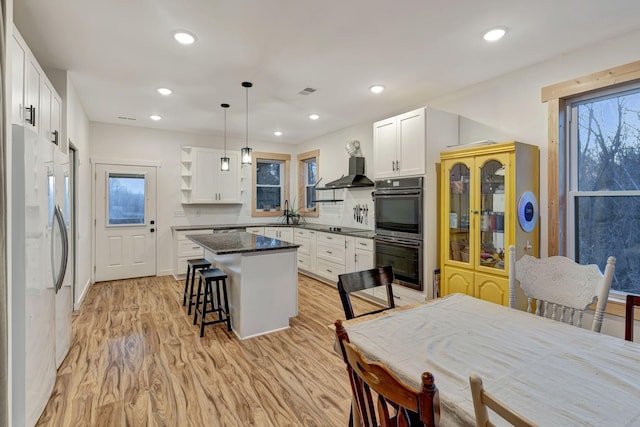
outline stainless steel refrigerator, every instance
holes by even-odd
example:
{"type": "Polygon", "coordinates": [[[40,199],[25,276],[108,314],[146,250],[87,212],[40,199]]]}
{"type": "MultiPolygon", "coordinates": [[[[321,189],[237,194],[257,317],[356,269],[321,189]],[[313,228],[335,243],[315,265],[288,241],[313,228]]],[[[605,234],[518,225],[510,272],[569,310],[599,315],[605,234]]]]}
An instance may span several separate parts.
{"type": "Polygon", "coordinates": [[[12,218],[11,265],[12,269],[11,298],[12,414],[13,424],[31,426],[35,425],[51,394],[55,382],[57,368],[66,356],[70,346],[72,301],[71,290],[71,274],[66,274],[69,254],[68,234],[70,213],[69,160],[55,143],[25,127],[14,124],[12,128],[12,199],[11,212],[12,218]]]}

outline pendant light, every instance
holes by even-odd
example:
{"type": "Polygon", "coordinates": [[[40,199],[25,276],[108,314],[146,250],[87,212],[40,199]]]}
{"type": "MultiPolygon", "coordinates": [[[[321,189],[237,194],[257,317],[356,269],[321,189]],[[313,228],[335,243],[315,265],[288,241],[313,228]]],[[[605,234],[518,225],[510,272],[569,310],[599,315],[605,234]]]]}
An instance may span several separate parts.
{"type": "Polygon", "coordinates": [[[231,105],[224,103],[220,105],[224,110],[224,155],[221,159],[221,171],[230,171],[230,160],[226,153],[227,141],[227,109],[231,105]]]}
{"type": "Polygon", "coordinates": [[[251,156],[252,149],[248,145],[248,131],[249,127],[248,122],[248,89],[254,85],[250,82],[242,82],[242,86],[246,89],[246,146],[241,149],[241,164],[246,165],[250,165],[252,162],[252,154],[251,156]]]}

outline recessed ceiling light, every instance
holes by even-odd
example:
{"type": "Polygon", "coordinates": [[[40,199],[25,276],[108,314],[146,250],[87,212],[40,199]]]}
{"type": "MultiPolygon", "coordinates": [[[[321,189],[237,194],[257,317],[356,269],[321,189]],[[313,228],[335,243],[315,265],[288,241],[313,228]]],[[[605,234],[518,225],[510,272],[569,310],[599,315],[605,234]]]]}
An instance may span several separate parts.
{"type": "Polygon", "coordinates": [[[189,45],[194,43],[196,39],[195,35],[186,31],[176,31],[173,35],[176,40],[180,43],[182,44],[189,45]]]}
{"type": "Polygon", "coordinates": [[[496,27],[485,32],[483,36],[484,40],[492,42],[500,39],[505,35],[509,28],[505,27],[496,27]]]}
{"type": "Polygon", "coordinates": [[[162,117],[158,115],[150,115],[150,119],[156,121],[158,121],[162,119],[162,117]]]}
{"type": "Polygon", "coordinates": [[[167,96],[171,94],[172,94],[172,90],[168,88],[161,87],[156,90],[161,94],[167,96]]]}
{"type": "Polygon", "coordinates": [[[316,114],[311,114],[310,116],[309,114],[309,119],[314,120],[318,120],[320,116],[316,114]]]}
{"type": "Polygon", "coordinates": [[[278,131],[274,131],[274,135],[277,136],[281,136],[283,133],[284,132],[278,131]]]}
{"type": "Polygon", "coordinates": [[[370,87],[370,91],[375,94],[378,94],[384,91],[385,87],[381,85],[374,85],[370,87]]]}

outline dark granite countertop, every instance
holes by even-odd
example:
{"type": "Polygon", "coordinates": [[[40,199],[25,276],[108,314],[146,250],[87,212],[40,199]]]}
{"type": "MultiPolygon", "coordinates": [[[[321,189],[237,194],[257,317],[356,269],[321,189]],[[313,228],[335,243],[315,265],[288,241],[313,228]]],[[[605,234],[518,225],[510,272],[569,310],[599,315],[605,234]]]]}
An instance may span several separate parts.
{"type": "Polygon", "coordinates": [[[341,228],[340,230],[336,230],[334,226],[324,224],[312,223],[299,224],[297,225],[281,223],[249,223],[247,224],[227,224],[205,225],[195,225],[171,226],[172,231],[183,231],[204,229],[215,230],[220,230],[243,229],[247,227],[292,227],[317,231],[329,233],[345,235],[370,239],[374,238],[375,234],[374,230],[359,229],[348,227],[341,228]]]}
{"type": "Polygon", "coordinates": [[[202,234],[186,236],[191,240],[209,250],[215,254],[220,255],[266,251],[271,251],[285,249],[297,248],[301,245],[291,243],[268,237],[245,232],[239,232],[235,233],[211,234],[202,234]]]}

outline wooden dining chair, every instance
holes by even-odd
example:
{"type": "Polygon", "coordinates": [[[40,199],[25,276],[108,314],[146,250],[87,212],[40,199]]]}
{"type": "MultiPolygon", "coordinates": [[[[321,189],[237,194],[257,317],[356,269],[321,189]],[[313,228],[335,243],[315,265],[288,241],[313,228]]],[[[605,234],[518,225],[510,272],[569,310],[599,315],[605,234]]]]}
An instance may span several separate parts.
{"type": "Polygon", "coordinates": [[[597,300],[591,331],[600,332],[602,325],[606,306],[615,268],[616,258],[609,256],[604,274],[600,270],[596,264],[583,265],[578,264],[568,258],[561,256],[555,256],[544,258],[536,258],[525,254],[516,262],[515,246],[511,246],[509,250],[509,298],[511,307],[515,309],[517,281],[527,297],[527,311],[531,313],[534,299],[536,306],[535,314],[581,327],[583,315],[587,308],[597,300]],[[574,317],[578,312],[577,321],[574,317]]]}
{"type": "Polygon", "coordinates": [[[439,393],[432,374],[425,371],[421,376],[421,389],[417,390],[407,385],[399,379],[384,365],[378,362],[370,362],[365,359],[355,345],[351,344],[343,324],[339,319],[335,322],[336,330],[336,338],[345,361],[353,395],[354,404],[352,408],[349,425],[353,425],[354,408],[362,426],[367,427],[405,426],[410,427],[435,427],[439,426],[440,412],[439,393]]]}
{"type": "Polygon", "coordinates": [[[346,319],[350,319],[361,316],[380,312],[395,307],[392,289],[392,283],[394,279],[393,268],[389,266],[338,275],[338,282],[337,286],[345,313],[346,319]],[[386,286],[387,305],[383,308],[356,315],[354,313],[350,298],[351,293],[368,289],[372,289],[381,286],[386,286]]]}
{"type": "Polygon", "coordinates": [[[483,383],[481,378],[476,374],[472,374],[469,379],[477,427],[492,427],[495,425],[490,421],[487,407],[495,413],[511,424],[516,427],[534,427],[538,425],[519,414],[497,399],[483,388],[483,383]]]}
{"type": "Polygon", "coordinates": [[[627,294],[626,301],[625,331],[625,340],[629,341],[633,341],[634,329],[634,310],[635,306],[640,306],[640,295],[627,294]]]}

